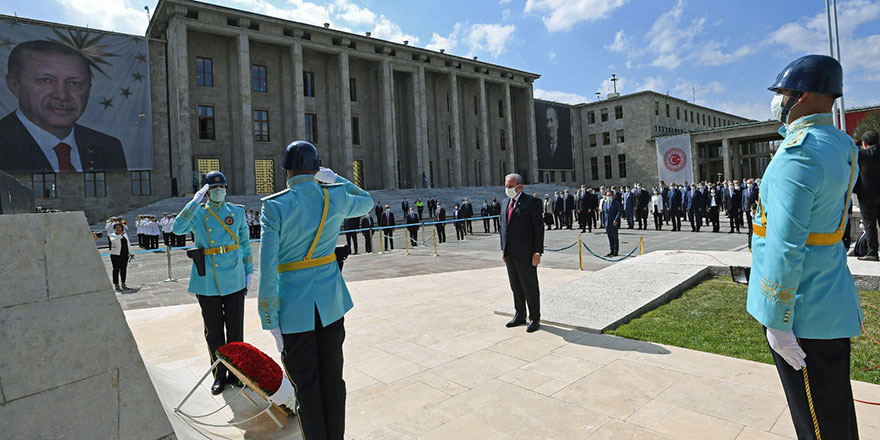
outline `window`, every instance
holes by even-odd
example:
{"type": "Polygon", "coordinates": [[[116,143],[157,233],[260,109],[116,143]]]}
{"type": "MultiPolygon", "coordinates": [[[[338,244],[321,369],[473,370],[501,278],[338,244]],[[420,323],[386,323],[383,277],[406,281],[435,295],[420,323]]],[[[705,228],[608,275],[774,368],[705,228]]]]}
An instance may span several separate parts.
{"type": "Polygon", "coordinates": [[[623,110],[622,106],[615,106],[614,110],[615,112],[615,119],[622,119],[623,117],[623,110]]]}
{"type": "Polygon", "coordinates": [[[500,149],[503,151],[507,150],[506,149],[506,136],[505,132],[503,129],[499,130],[500,134],[500,149]]]}
{"type": "Polygon", "coordinates": [[[255,162],[255,173],[256,193],[261,195],[274,193],[274,174],[275,170],[274,165],[274,160],[268,159],[257,159],[255,162]]]}
{"type": "Polygon", "coordinates": [[[694,120],[694,115],[693,111],[690,111],[690,120],[693,124],[694,120]]]}
{"type": "Polygon", "coordinates": [[[684,112],[684,121],[687,122],[688,120],[688,112],[686,109],[684,112]]]}
{"type": "Polygon", "coordinates": [[[151,195],[150,176],[150,171],[132,171],[132,195],[151,195]]]}
{"type": "Polygon", "coordinates": [[[254,141],[269,142],[269,125],[268,110],[253,110],[254,124],[254,141]]]}
{"type": "Polygon", "coordinates": [[[595,112],[593,111],[589,111],[587,115],[588,115],[588,123],[591,124],[595,123],[595,112]]]}
{"type": "Polygon", "coordinates": [[[702,125],[706,126],[706,115],[704,114],[702,114],[702,125]]]}
{"type": "Polygon", "coordinates": [[[680,108],[678,107],[676,107],[676,119],[680,119],[680,108]]]}
{"type": "Polygon", "coordinates": [[[611,156],[607,155],[605,156],[604,157],[605,179],[611,179],[612,177],[612,167],[611,156]]]}
{"type": "Polygon", "coordinates": [[[620,178],[626,178],[626,159],[625,154],[618,154],[619,179],[620,178]]]}
{"type": "Polygon", "coordinates": [[[447,133],[448,145],[448,149],[451,150],[452,148],[452,143],[453,141],[452,136],[451,125],[447,124],[447,133]]]}
{"type": "Polygon", "coordinates": [[[655,101],[655,107],[654,105],[655,115],[659,116],[659,102],[657,101],[655,101]]]}
{"type": "Polygon", "coordinates": [[[623,144],[625,141],[624,130],[622,129],[618,130],[617,129],[616,134],[617,144],[623,144]]]}
{"type": "Polygon", "coordinates": [[[597,138],[596,134],[590,134],[589,137],[589,146],[592,147],[596,147],[597,145],[597,138]]]}
{"type": "Polygon", "coordinates": [[[314,144],[318,142],[317,138],[318,130],[317,119],[317,115],[313,113],[306,113],[304,114],[306,133],[306,140],[314,144]]]}
{"type": "Polygon", "coordinates": [[[591,170],[592,180],[599,180],[599,175],[598,158],[596,157],[592,157],[591,160],[591,170]]]}
{"type": "Polygon", "coordinates": [[[602,133],[603,141],[603,145],[610,145],[610,132],[604,132],[602,133]]]}
{"type": "Polygon", "coordinates": [[[350,101],[355,102],[357,101],[357,85],[356,78],[351,77],[349,80],[350,96],[350,101]]]}
{"type": "Polygon", "coordinates": [[[447,112],[451,111],[450,98],[450,93],[448,92],[447,91],[446,96],[447,112]]]}
{"type": "Polygon", "coordinates": [[[266,66],[256,65],[252,65],[252,90],[256,92],[267,92],[267,70],[266,66]]]}
{"type": "Polygon", "coordinates": [[[215,139],[215,131],[214,108],[213,106],[208,106],[198,105],[198,117],[199,139],[211,140],[215,139]]]}
{"type": "Polygon", "coordinates": [[[479,150],[480,148],[480,136],[479,127],[475,127],[475,141],[476,149],[479,150]]]}
{"type": "Polygon", "coordinates": [[[85,184],[85,197],[106,197],[105,175],[104,172],[84,172],[85,184]]]}
{"type": "Polygon", "coordinates": [[[473,96],[474,109],[474,113],[475,115],[479,114],[478,109],[478,96],[476,95],[473,96]]]}
{"type": "Polygon", "coordinates": [[[213,85],[213,66],[212,59],[208,58],[196,57],[196,63],[197,85],[201,86],[212,87],[213,85]]]}
{"type": "Polygon", "coordinates": [[[55,177],[55,173],[39,173],[37,174],[32,174],[32,187],[35,198],[56,198],[55,177]]]}
{"type": "Polygon", "coordinates": [[[606,109],[601,109],[601,122],[607,122],[608,120],[608,110],[606,109]]]}
{"type": "Polygon", "coordinates": [[[499,117],[503,118],[504,116],[504,109],[503,100],[499,99],[498,102],[498,111],[499,117]]]}
{"type": "MultiPolygon", "coordinates": [[[[199,176],[199,181],[201,181],[206,174],[212,171],[221,171],[220,160],[216,158],[199,158],[196,163],[197,167],[197,171],[199,176]]],[[[195,192],[198,188],[194,188],[195,192]]]]}
{"type": "Polygon", "coordinates": [[[351,123],[352,145],[360,145],[359,124],[359,117],[351,117],[351,123]]]}
{"type": "Polygon", "coordinates": [[[666,117],[670,117],[671,116],[670,111],[670,105],[668,104],[666,104],[666,117]]]}
{"type": "Polygon", "coordinates": [[[303,92],[305,97],[314,97],[315,95],[314,72],[303,72],[303,92]]]}

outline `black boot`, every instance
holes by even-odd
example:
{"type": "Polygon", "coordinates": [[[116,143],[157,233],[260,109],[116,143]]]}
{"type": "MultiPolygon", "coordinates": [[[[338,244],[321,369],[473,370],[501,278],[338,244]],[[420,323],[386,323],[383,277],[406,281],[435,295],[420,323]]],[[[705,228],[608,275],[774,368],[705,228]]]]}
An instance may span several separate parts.
{"type": "Polygon", "coordinates": [[[217,395],[221,394],[225,387],[226,383],[226,378],[224,374],[217,374],[217,375],[213,384],[211,387],[211,391],[212,395],[217,395]]]}

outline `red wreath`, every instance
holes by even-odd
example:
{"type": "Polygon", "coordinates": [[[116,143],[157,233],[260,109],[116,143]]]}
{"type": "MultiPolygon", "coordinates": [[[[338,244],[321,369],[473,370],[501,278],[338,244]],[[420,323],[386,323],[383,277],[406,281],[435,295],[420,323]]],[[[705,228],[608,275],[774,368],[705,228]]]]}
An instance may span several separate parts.
{"type": "Polygon", "coordinates": [[[237,367],[242,373],[268,395],[272,395],[280,388],[283,377],[283,372],[277,363],[267,355],[258,349],[247,343],[241,342],[231,342],[220,347],[216,351],[217,356],[237,367]]]}

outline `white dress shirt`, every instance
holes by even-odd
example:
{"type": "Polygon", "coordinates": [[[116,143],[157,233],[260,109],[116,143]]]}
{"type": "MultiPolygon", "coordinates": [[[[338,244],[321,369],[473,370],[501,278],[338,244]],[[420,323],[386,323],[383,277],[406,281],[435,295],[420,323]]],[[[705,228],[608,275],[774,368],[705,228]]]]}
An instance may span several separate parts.
{"type": "Polygon", "coordinates": [[[81,161],[75,139],[75,128],[72,128],[68,136],[63,139],[59,139],[54,135],[41,128],[32,122],[18,108],[16,115],[34,140],[38,144],[51,166],[54,172],[59,172],[58,158],[54,149],[58,144],[63,142],[71,147],[70,158],[71,163],[76,171],[82,171],[81,161]]]}

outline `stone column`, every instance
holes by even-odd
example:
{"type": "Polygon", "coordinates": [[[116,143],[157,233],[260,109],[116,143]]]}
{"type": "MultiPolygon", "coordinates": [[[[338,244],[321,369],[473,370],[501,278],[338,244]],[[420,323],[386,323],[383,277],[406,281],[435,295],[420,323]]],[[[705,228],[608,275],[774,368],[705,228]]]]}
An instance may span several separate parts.
{"type": "Polygon", "coordinates": [[[731,142],[732,156],[732,174],[734,179],[742,179],[742,164],[740,143],[739,140],[734,140],[731,142]]]}
{"type": "Polygon", "coordinates": [[[187,45],[187,30],[185,24],[177,18],[172,18],[167,30],[169,75],[168,75],[170,98],[169,106],[170,110],[170,136],[172,151],[172,158],[178,162],[176,172],[179,194],[193,193],[193,174],[192,140],[194,133],[191,127],[191,114],[189,95],[189,64],[187,45]]]}
{"type": "Polygon", "coordinates": [[[340,170],[343,176],[350,180],[353,180],[353,157],[351,117],[349,59],[347,52],[342,51],[338,55],[340,79],[340,103],[342,122],[342,143],[341,147],[343,164],[340,170]]]}
{"type": "Polygon", "coordinates": [[[381,135],[382,149],[385,160],[384,189],[397,189],[398,185],[396,162],[396,155],[395,138],[393,130],[393,100],[392,96],[393,82],[393,74],[389,60],[383,59],[380,64],[379,80],[381,91],[381,99],[380,108],[382,124],[381,129],[381,135]]]}
{"type": "Polygon", "coordinates": [[[241,141],[240,146],[241,150],[234,155],[241,159],[240,169],[245,182],[234,186],[243,189],[243,194],[255,194],[254,134],[253,129],[253,113],[251,95],[252,90],[251,77],[251,68],[249,52],[249,39],[247,33],[243,31],[237,35],[237,53],[239,93],[240,104],[240,121],[237,121],[240,128],[241,141]]]}
{"type": "Polygon", "coordinates": [[[418,86],[414,88],[415,101],[416,105],[416,114],[418,123],[416,129],[416,143],[418,151],[419,165],[418,163],[419,173],[418,179],[422,179],[423,173],[426,180],[421,180],[418,184],[426,184],[426,188],[429,188],[431,183],[430,168],[429,162],[430,160],[427,129],[428,125],[426,84],[425,75],[425,67],[420,65],[414,75],[414,83],[418,86]]]}
{"type": "Polygon", "coordinates": [[[515,162],[514,135],[512,115],[512,110],[510,88],[510,83],[505,81],[503,84],[503,92],[505,120],[504,123],[506,146],[507,151],[508,173],[514,173],[516,169],[515,162]]]}
{"type": "Polygon", "coordinates": [[[293,115],[295,131],[295,140],[304,140],[306,137],[306,131],[304,117],[304,96],[302,46],[300,43],[294,43],[291,49],[291,57],[293,68],[293,101],[294,115],[293,115]]]}
{"type": "Polygon", "coordinates": [[[479,83],[479,91],[480,133],[480,137],[482,164],[482,180],[477,184],[483,186],[492,181],[492,166],[491,149],[488,122],[487,97],[485,79],[480,76],[479,83]]]}
{"type": "Polygon", "coordinates": [[[452,186],[462,186],[463,182],[462,175],[462,156],[460,134],[460,119],[458,97],[457,76],[454,72],[450,72],[449,75],[451,107],[452,133],[452,141],[453,145],[452,160],[453,167],[452,174],[452,186]]]}
{"type": "Polygon", "coordinates": [[[283,125],[283,129],[282,133],[283,137],[282,141],[285,146],[295,140],[295,130],[296,124],[294,100],[295,102],[294,89],[295,89],[292,71],[293,71],[292,50],[282,58],[281,69],[281,104],[283,125]],[[290,56],[290,62],[286,59],[290,56]]]}
{"type": "Polygon", "coordinates": [[[525,90],[526,94],[526,111],[527,137],[529,157],[529,183],[535,183],[539,182],[536,137],[535,114],[534,107],[533,86],[531,82],[525,90]]]}
{"type": "Polygon", "coordinates": [[[731,170],[730,149],[730,142],[728,138],[722,138],[722,156],[723,160],[724,180],[731,180],[732,178],[731,170]]]}

